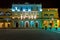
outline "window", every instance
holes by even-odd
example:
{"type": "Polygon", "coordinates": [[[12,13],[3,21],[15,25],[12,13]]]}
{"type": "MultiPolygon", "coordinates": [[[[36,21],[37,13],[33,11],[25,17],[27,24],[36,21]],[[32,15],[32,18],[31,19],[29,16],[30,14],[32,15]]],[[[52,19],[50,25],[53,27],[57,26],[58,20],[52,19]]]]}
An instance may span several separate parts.
{"type": "Polygon", "coordinates": [[[6,16],[10,16],[11,14],[11,12],[7,11],[6,14],[6,16]]]}
{"type": "Polygon", "coordinates": [[[0,16],[4,15],[4,14],[1,10],[0,12],[0,16]]]}
{"type": "Polygon", "coordinates": [[[48,16],[48,14],[44,14],[44,16],[48,16]]]}
{"type": "Polygon", "coordinates": [[[50,16],[54,16],[54,14],[50,14],[50,16]]]}

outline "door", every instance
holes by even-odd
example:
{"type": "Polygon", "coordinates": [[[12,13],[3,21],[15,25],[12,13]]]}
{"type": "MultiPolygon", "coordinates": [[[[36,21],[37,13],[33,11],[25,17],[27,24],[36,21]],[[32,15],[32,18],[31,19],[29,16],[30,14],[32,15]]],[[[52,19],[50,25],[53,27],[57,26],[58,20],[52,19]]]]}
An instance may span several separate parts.
{"type": "Polygon", "coordinates": [[[16,28],[18,28],[18,22],[16,22],[16,28]]]}
{"type": "Polygon", "coordinates": [[[38,22],[35,23],[36,28],[38,28],[38,22]]]}
{"type": "Polygon", "coordinates": [[[29,26],[29,22],[27,20],[25,23],[25,27],[28,28],[29,26]]]}
{"type": "Polygon", "coordinates": [[[18,26],[19,26],[17,21],[14,21],[14,28],[18,28],[18,26]]]}

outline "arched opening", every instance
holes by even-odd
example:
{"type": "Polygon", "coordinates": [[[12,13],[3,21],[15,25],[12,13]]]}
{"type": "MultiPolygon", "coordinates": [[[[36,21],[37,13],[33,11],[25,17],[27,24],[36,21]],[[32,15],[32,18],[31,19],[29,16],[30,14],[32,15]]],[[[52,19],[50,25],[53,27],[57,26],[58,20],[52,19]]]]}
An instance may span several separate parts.
{"type": "Polygon", "coordinates": [[[24,26],[24,21],[20,21],[20,28],[23,28],[24,26]]]}
{"type": "Polygon", "coordinates": [[[14,28],[18,28],[19,24],[18,26],[18,21],[14,21],[14,28]]]}
{"type": "Polygon", "coordinates": [[[18,28],[18,22],[16,22],[16,28],[18,28]]]}
{"type": "Polygon", "coordinates": [[[4,27],[3,26],[3,23],[0,23],[0,28],[4,27]]]}
{"type": "Polygon", "coordinates": [[[29,22],[27,20],[25,23],[25,27],[28,28],[29,26],[29,22]]]}
{"type": "Polygon", "coordinates": [[[10,26],[10,22],[6,22],[5,24],[5,28],[11,27],[10,26]]]}
{"type": "Polygon", "coordinates": [[[30,25],[32,29],[34,26],[34,21],[30,21],[30,25]]]}
{"type": "Polygon", "coordinates": [[[38,28],[38,22],[35,23],[36,28],[38,28]]]}

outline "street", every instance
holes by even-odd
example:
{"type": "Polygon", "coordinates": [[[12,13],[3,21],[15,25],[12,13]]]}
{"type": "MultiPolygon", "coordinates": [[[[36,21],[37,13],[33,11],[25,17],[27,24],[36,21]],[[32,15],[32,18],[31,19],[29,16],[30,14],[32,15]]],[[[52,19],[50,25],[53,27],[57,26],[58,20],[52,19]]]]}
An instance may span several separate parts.
{"type": "Polygon", "coordinates": [[[54,32],[41,29],[0,29],[0,40],[60,40],[60,33],[56,33],[54,32]]]}

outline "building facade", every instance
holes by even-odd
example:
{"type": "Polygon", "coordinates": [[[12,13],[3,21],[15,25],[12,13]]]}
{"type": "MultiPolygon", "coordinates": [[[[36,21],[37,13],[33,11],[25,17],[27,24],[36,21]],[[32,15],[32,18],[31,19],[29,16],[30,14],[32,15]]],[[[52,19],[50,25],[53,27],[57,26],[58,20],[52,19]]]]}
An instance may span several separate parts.
{"type": "Polygon", "coordinates": [[[11,17],[12,13],[10,9],[11,8],[0,8],[0,28],[6,28],[10,27],[8,28],[12,27],[11,24],[12,26],[12,22],[11,17]]]}
{"type": "Polygon", "coordinates": [[[14,27],[16,27],[19,28],[17,27],[22,28],[40,28],[42,26],[41,23],[41,19],[42,9],[42,5],[40,4],[13,4],[12,6],[12,10],[13,14],[12,15],[13,23],[14,27]]]}
{"type": "Polygon", "coordinates": [[[60,23],[58,17],[59,19],[58,14],[58,8],[42,8],[42,4],[12,4],[12,8],[1,8],[0,11],[0,28],[35,28],[33,29],[38,28],[38,29],[43,28],[51,28],[49,27],[54,28],[59,27],[60,24],[58,23],[60,23]]]}
{"type": "Polygon", "coordinates": [[[58,17],[59,19],[58,12],[58,8],[43,8],[42,15],[42,27],[44,27],[51,28],[49,27],[54,28],[60,27],[59,26],[59,21],[58,17]]]}

